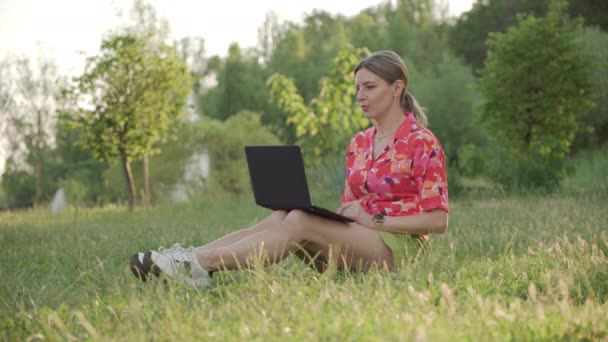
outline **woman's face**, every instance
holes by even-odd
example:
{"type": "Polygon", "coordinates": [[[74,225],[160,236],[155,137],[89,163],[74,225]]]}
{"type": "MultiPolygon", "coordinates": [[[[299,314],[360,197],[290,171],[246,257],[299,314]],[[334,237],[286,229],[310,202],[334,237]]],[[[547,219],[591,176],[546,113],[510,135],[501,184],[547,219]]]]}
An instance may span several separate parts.
{"type": "Polygon", "coordinates": [[[361,68],[355,75],[355,85],[357,92],[356,98],[362,110],[368,119],[377,119],[383,117],[396,105],[399,107],[399,101],[398,92],[400,88],[390,84],[380,77],[365,68],[361,68]]]}

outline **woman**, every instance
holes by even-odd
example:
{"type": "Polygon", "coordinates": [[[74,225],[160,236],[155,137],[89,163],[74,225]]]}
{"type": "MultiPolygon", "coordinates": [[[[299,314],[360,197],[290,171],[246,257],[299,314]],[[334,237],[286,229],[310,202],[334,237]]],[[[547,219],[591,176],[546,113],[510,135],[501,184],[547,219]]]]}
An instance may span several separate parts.
{"type": "Polygon", "coordinates": [[[346,153],[346,180],[339,213],[355,220],[345,228],[344,224],[312,215],[300,210],[274,212],[267,218],[252,227],[230,234],[201,247],[182,248],[178,243],[169,249],[134,254],[131,261],[131,268],[135,275],[145,281],[151,272],[158,276],[164,275],[190,285],[199,287],[209,284],[211,272],[251,267],[251,255],[264,253],[267,263],[276,263],[293,253],[303,259],[313,260],[316,270],[325,271],[329,260],[335,260],[340,269],[365,270],[373,266],[392,270],[399,265],[412,241],[418,246],[424,246],[430,233],[442,234],[447,230],[449,208],[445,158],[441,145],[430,131],[426,129],[427,119],[423,110],[408,90],[408,74],[406,66],[398,55],[390,51],[379,51],[360,61],[354,72],[358,103],[368,119],[373,122],[373,126],[355,135],[351,140],[346,153]]]}

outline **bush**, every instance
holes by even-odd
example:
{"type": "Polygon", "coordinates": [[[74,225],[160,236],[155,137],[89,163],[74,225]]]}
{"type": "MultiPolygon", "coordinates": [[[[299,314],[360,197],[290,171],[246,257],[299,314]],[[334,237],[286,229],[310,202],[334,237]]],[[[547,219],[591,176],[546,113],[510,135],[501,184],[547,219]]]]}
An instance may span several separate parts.
{"type": "Polygon", "coordinates": [[[311,194],[314,203],[331,209],[338,206],[340,200],[344,190],[345,180],[345,157],[344,153],[335,153],[324,157],[323,162],[318,164],[306,165],[307,179],[311,194]]]}
{"type": "Polygon", "coordinates": [[[15,208],[32,206],[35,192],[35,180],[34,176],[24,171],[15,171],[13,172],[6,172],[2,177],[2,186],[6,194],[6,201],[9,207],[15,208]]]}
{"type": "Polygon", "coordinates": [[[608,142],[608,32],[603,32],[596,28],[586,28],[583,34],[579,37],[583,42],[586,52],[593,57],[592,62],[592,82],[593,86],[592,91],[594,95],[595,106],[585,114],[581,121],[582,128],[578,133],[575,139],[573,149],[578,150],[592,148],[596,148],[608,142]]]}
{"type": "Polygon", "coordinates": [[[208,190],[220,189],[227,192],[237,194],[249,193],[251,188],[244,152],[244,145],[273,145],[280,144],[279,139],[266,127],[261,124],[260,114],[250,111],[242,111],[230,117],[224,122],[211,119],[203,119],[203,142],[209,152],[210,166],[210,173],[208,183],[208,190]]]}
{"type": "Polygon", "coordinates": [[[64,189],[66,196],[66,202],[71,205],[76,206],[80,206],[88,204],[91,200],[90,192],[91,188],[86,182],[85,177],[78,177],[75,175],[72,177],[67,179],[60,182],[60,186],[64,189]]]}
{"type": "Polygon", "coordinates": [[[491,135],[496,150],[492,164],[488,169],[492,178],[506,188],[527,187],[554,189],[568,172],[567,158],[581,117],[592,105],[590,94],[592,87],[590,76],[592,70],[589,56],[584,52],[577,36],[581,31],[580,21],[574,21],[564,24],[563,12],[567,2],[554,0],[546,18],[520,17],[518,25],[503,33],[492,34],[488,42],[489,52],[479,85],[485,98],[480,119],[491,135]]]}
{"type": "Polygon", "coordinates": [[[412,70],[412,91],[423,107],[428,109],[429,128],[436,136],[442,145],[450,165],[464,166],[459,159],[459,149],[468,144],[483,145],[485,140],[474,121],[474,105],[479,96],[474,87],[475,80],[469,67],[452,55],[446,54],[439,64],[435,65],[433,69],[428,68],[419,72],[412,70]]]}

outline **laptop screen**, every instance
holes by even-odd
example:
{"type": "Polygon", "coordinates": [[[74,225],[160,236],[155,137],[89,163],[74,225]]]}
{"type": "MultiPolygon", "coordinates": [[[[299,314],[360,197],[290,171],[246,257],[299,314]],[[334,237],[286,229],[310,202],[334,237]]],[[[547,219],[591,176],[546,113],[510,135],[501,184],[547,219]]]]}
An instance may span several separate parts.
{"type": "Polygon", "coordinates": [[[300,146],[294,145],[281,145],[279,146],[246,146],[245,151],[255,199],[258,205],[274,210],[281,209],[286,210],[308,208],[312,205],[308,188],[300,146]]]}

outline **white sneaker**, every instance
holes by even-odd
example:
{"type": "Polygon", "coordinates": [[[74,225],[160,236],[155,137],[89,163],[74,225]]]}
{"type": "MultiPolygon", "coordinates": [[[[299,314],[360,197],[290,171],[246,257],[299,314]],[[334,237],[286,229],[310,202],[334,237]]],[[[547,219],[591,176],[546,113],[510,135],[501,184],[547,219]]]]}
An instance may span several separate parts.
{"type": "Polygon", "coordinates": [[[134,274],[139,278],[145,281],[151,271],[156,277],[166,276],[179,282],[194,287],[199,288],[207,286],[211,283],[211,277],[210,272],[206,271],[200,264],[194,250],[194,247],[183,248],[180,244],[176,243],[171,248],[167,249],[160,247],[158,251],[149,251],[143,254],[139,253],[135,254],[131,260],[131,268],[134,274]]]}

